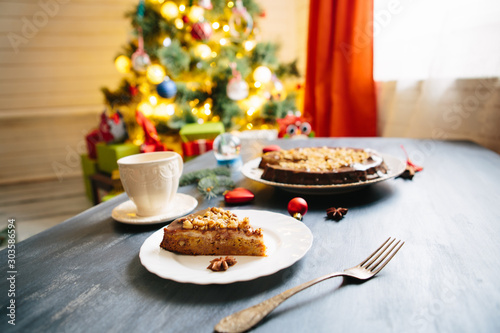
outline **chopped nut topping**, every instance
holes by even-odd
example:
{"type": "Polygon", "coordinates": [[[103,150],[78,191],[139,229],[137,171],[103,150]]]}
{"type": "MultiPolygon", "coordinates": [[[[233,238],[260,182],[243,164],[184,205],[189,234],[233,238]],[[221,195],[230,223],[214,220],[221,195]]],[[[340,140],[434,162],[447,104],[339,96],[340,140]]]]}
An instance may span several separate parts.
{"type": "Polygon", "coordinates": [[[229,211],[216,207],[211,207],[203,215],[199,215],[192,217],[187,217],[181,220],[183,230],[184,229],[209,230],[224,229],[234,229],[243,230],[248,235],[254,234],[259,235],[263,232],[260,228],[255,230],[251,228],[248,217],[245,217],[241,220],[234,214],[229,211]]]}
{"type": "Polygon", "coordinates": [[[184,221],[183,222],[183,228],[186,229],[193,229],[193,224],[190,222],[192,221],[186,220],[184,221]]]}
{"type": "Polygon", "coordinates": [[[280,162],[279,165],[286,168],[298,170],[315,171],[313,172],[331,171],[336,170],[342,167],[348,167],[358,163],[365,163],[370,157],[370,153],[366,151],[342,148],[314,147],[294,149],[284,151],[280,151],[281,158],[285,160],[280,162]]]}
{"type": "Polygon", "coordinates": [[[214,271],[225,271],[231,266],[235,265],[237,262],[235,258],[230,256],[226,256],[225,258],[222,257],[211,260],[209,266],[206,268],[214,271]]]}

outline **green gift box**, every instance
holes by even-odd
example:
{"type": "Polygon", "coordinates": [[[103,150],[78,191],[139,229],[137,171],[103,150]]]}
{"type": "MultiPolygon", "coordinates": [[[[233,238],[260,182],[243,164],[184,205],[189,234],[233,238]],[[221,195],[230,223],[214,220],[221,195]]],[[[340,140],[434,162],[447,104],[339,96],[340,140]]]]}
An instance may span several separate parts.
{"type": "Polygon", "coordinates": [[[95,174],[97,171],[97,161],[91,158],[86,154],[82,154],[81,157],[81,163],[83,175],[88,176],[95,174]]]}
{"type": "Polygon", "coordinates": [[[87,198],[91,201],[93,202],[93,194],[91,182],[89,177],[94,174],[97,173],[97,161],[93,159],[90,158],[87,154],[83,154],[82,156],[81,154],[81,164],[85,189],[87,198]]]}
{"type": "Polygon", "coordinates": [[[97,159],[97,164],[98,170],[111,174],[113,171],[118,169],[117,161],[121,158],[127,156],[140,153],[140,147],[130,143],[109,144],[103,143],[96,143],[97,159]]]}
{"type": "Polygon", "coordinates": [[[202,124],[190,124],[184,125],[181,129],[179,133],[183,142],[188,142],[201,139],[209,140],[213,140],[220,134],[224,133],[224,125],[220,122],[209,122],[202,124]]]}

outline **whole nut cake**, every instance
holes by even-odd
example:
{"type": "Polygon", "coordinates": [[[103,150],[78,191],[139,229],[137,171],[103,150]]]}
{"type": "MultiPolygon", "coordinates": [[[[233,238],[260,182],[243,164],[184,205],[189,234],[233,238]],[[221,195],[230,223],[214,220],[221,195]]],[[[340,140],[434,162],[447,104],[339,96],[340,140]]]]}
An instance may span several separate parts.
{"type": "Polygon", "coordinates": [[[279,183],[307,185],[333,185],[353,183],[376,179],[386,174],[388,170],[381,155],[372,150],[352,148],[309,147],[305,148],[296,148],[288,150],[273,151],[264,154],[258,168],[264,169],[261,179],[279,183]]]}

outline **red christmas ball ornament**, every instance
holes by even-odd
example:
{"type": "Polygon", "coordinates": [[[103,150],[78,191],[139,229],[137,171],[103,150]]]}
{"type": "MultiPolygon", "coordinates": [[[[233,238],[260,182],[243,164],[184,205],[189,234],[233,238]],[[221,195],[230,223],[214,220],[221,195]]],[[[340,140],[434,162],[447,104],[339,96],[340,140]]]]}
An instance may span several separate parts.
{"type": "Polygon", "coordinates": [[[236,188],[234,189],[226,192],[224,195],[225,202],[229,204],[236,204],[245,203],[249,202],[253,200],[255,196],[252,192],[244,188],[236,188]]]}
{"type": "Polygon", "coordinates": [[[209,22],[197,22],[192,25],[192,27],[191,34],[194,39],[199,40],[207,40],[211,37],[212,33],[212,28],[209,22]]]}
{"type": "Polygon", "coordinates": [[[300,197],[296,197],[289,201],[288,206],[288,211],[291,216],[299,220],[302,220],[302,218],[306,213],[308,209],[308,205],[305,199],[304,199],[300,197]]]}

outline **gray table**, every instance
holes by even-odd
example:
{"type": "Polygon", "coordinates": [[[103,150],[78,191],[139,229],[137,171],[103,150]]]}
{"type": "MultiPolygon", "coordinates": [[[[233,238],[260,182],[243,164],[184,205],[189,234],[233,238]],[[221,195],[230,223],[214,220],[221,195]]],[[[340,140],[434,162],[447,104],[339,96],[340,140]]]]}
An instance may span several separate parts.
{"type": "MultiPolygon", "coordinates": [[[[0,282],[1,304],[0,331],[39,332],[210,332],[222,317],[266,299],[291,287],[321,275],[357,264],[390,235],[407,242],[392,262],[376,277],[362,284],[337,278],[321,283],[289,299],[253,330],[260,332],[500,332],[500,322],[500,155],[472,143],[379,138],[333,139],[285,140],[276,142],[285,148],[309,145],[368,147],[405,159],[400,146],[404,145],[416,161],[426,168],[412,180],[392,179],[354,193],[337,196],[305,196],[310,208],[303,221],[315,235],[312,248],[298,263],[275,274],[250,281],[224,285],[204,285],[182,284],[160,278],[146,270],[139,261],[138,252],[144,240],[163,225],[135,226],[115,222],[110,216],[112,209],[127,198],[123,195],[94,207],[51,229],[17,244],[15,284],[16,326],[9,325],[7,315],[9,281],[4,278],[8,271],[6,249],[0,253],[3,277],[0,282]],[[341,205],[351,210],[341,222],[325,220],[325,208],[341,205]]],[[[243,208],[266,210],[287,214],[287,204],[294,194],[245,179],[239,174],[233,174],[236,181],[256,194],[256,200],[243,208]]],[[[213,154],[208,153],[186,164],[185,172],[216,165],[213,154]]],[[[192,185],[179,190],[199,199],[199,209],[224,205],[221,198],[205,201],[192,185]]],[[[263,143],[245,144],[244,161],[256,157],[263,143]]]]}

